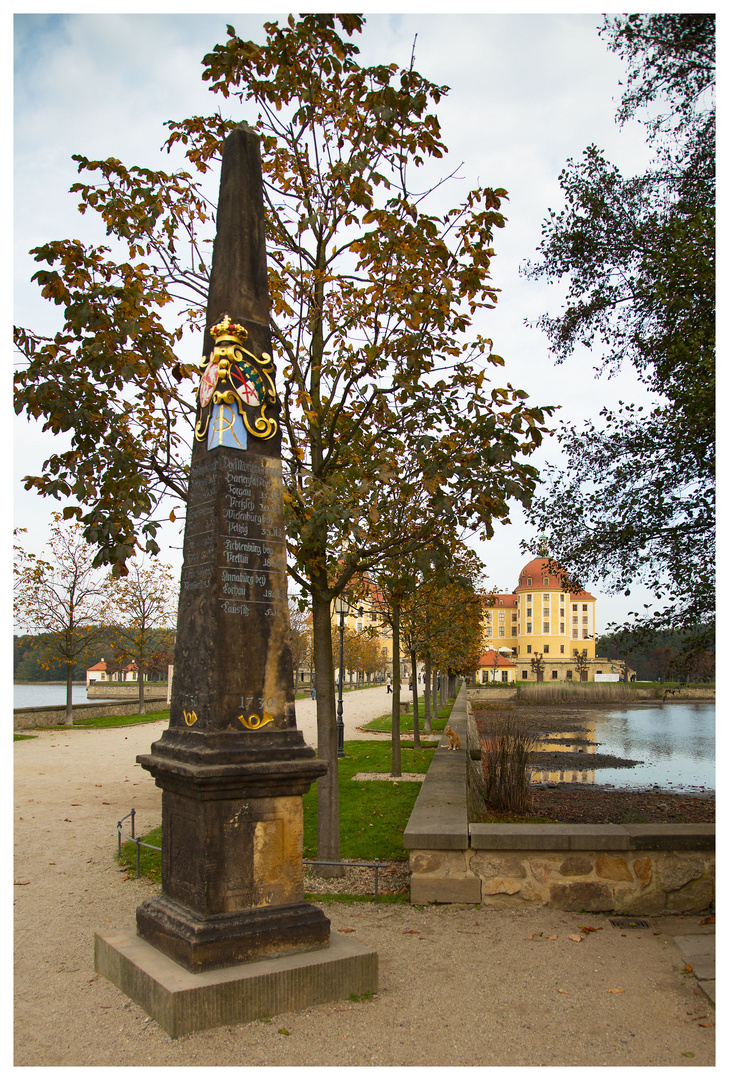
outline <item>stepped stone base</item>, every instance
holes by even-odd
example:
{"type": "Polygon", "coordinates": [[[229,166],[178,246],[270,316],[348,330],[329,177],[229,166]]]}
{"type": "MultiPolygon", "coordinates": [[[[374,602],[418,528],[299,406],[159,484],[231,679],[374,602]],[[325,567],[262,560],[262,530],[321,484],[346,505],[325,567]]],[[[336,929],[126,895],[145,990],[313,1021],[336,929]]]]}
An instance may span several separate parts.
{"type": "Polygon", "coordinates": [[[375,951],[356,944],[341,934],[331,933],[328,948],[193,974],[179,965],[139,937],[132,927],[95,933],[95,969],[139,1005],[173,1038],[198,1030],[248,1022],[270,1016],[377,991],[378,987],[378,957],[375,951]]]}

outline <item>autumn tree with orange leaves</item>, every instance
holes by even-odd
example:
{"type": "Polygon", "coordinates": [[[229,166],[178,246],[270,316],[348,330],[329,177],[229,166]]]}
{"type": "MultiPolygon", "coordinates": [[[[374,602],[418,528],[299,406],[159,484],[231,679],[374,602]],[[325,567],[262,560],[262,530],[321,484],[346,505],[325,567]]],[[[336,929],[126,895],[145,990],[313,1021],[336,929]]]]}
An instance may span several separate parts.
{"type": "Polygon", "coordinates": [[[200,328],[208,288],[209,258],[205,244],[213,229],[206,174],[217,175],[224,137],[244,118],[261,137],[272,336],[277,356],[290,575],[311,600],[317,689],[317,751],[330,767],[318,784],[319,858],[339,859],[336,722],[331,637],[331,605],[357,574],[430,543],[432,531],[468,526],[488,538],[495,520],[507,519],[509,499],[529,502],[538,474],[526,461],[541,441],[547,410],[525,406],[526,392],[488,379],[504,362],[474,325],[478,314],[496,303],[497,290],[490,277],[494,231],[504,226],[502,188],[459,189],[449,208],[441,183],[421,179],[420,167],[447,154],[434,108],[447,92],[409,65],[361,65],[353,38],[365,29],[362,16],[320,14],[264,24],[264,43],[241,40],[229,26],[226,39],[203,59],[203,76],[222,103],[216,115],[168,122],[167,152],[187,157],[185,168],[169,172],[76,156],[83,179],[75,186],[82,212],[101,215],[113,250],[69,240],[52,241],[34,250],[42,294],[63,309],[63,327],[51,340],[19,327],[15,341],[26,362],[17,377],[16,409],[71,437],[71,448],[51,455],[41,476],[26,478],[27,485],[66,502],[65,514],[79,517],[100,561],[121,573],[138,545],[153,553],[168,497],[185,500],[197,368],[180,362],[176,353],[186,325],[200,328]],[[379,525],[383,492],[395,485],[404,504],[417,504],[414,529],[395,535],[379,525]]]}

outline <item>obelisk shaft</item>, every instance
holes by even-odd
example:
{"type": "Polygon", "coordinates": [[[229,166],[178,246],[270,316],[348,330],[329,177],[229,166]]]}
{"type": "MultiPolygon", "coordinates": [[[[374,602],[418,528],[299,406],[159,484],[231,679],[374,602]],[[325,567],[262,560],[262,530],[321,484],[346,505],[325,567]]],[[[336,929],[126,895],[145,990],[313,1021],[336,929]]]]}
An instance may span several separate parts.
{"type": "Polygon", "coordinates": [[[137,911],[138,934],[191,970],[204,970],[278,954],[321,947],[329,942],[329,923],[320,911],[303,901],[301,796],[326,769],[296,729],[289,629],[279,417],[270,339],[261,168],[257,135],[242,124],[225,141],[203,360],[191,464],[169,729],[139,761],[162,787],[162,896],[145,902],[137,911]]]}

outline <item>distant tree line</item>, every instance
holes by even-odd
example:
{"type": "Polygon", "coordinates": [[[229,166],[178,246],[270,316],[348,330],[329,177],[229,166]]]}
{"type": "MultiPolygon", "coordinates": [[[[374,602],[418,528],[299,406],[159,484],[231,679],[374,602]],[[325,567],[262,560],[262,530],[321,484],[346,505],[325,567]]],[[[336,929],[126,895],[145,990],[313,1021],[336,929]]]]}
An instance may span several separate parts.
{"type": "Polygon", "coordinates": [[[712,647],[698,651],[688,632],[674,629],[655,633],[649,638],[623,631],[602,635],[599,640],[599,652],[614,661],[627,663],[636,673],[636,679],[640,681],[669,682],[713,682],[715,678],[715,653],[712,647]]]}
{"type": "MultiPolygon", "coordinates": [[[[49,658],[49,650],[52,644],[51,635],[45,634],[13,635],[13,682],[26,683],[66,683],[66,662],[49,658]]],[[[125,667],[134,661],[120,655],[114,641],[112,627],[105,631],[100,627],[97,647],[92,657],[82,657],[73,664],[72,677],[74,682],[85,682],[87,668],[103,659],[113,667],[125,667]]],[[[167,646],[168,631],[152,631],[151,635],[155,642],[154,651],[160,670],[148,672],[150,681],[164,681],[167,677],[167,663],[172,663],[172,652],[167,646]]]]}

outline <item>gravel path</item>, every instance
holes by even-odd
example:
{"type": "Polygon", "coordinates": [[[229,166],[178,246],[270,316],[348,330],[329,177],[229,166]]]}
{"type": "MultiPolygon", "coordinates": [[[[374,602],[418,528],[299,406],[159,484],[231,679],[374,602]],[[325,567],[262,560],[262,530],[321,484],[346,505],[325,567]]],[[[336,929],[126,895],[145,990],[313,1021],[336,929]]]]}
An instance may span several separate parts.
{"type": "MultiPolygon", "coordinates": [[[[160,791],[134,760],[164,731],[164,722],[130,728],[41,732],[36,739],[14,743],[15,769],[15,1066],[237,1066],[712,1065],[714,1016],[683,971],[671,931],[690,933],[698,919],[653,920],[653,929],[621,931],[602,918],[540,909],[516,913],[459,906],[418,908],[387,904],[323,905],[334,930],[356,934],[357,940],[379,950],[380,993],[369,1001],[337,1003],[238,1027],[196,1033],[174,1041],[92,968],[94,930],[133,925],[135,908],[155,887],[147,881],[127,880],[114,861],[116,821],[135,806],[140,833],[160,823],[160,791]],[[578,926],[588,920],[598,931],[581,936],[578,926]]],[[[363,738],[356,725],[387,710],[386,690],[368,690],[346,696],[345,736],[363,738]]],[[[298,722],[311,742],[312,702],[297,703],[298,722]]]]}

